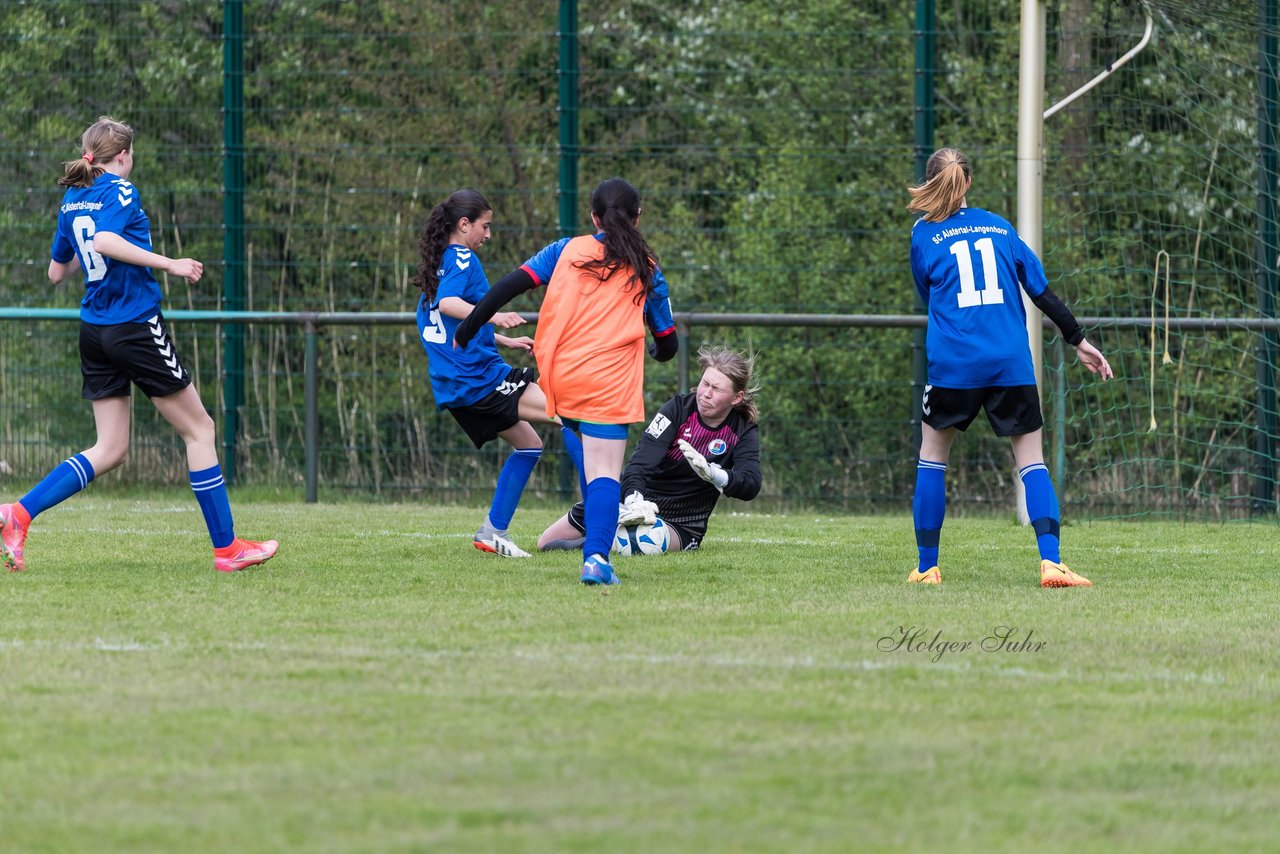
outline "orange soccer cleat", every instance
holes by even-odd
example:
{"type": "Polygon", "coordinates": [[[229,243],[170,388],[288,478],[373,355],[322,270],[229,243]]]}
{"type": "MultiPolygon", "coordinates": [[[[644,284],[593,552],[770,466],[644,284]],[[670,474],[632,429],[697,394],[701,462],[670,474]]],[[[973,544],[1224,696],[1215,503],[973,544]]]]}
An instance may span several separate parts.
{"type": "Polygon", "coordinates": [[[260,542],[241,539],[237,537],[226,547],[215,549],[215,569],[220,572],[233,572],[260,564],[274,556],[280,545],[275,539],[260,542]]]}
{"type": "Polygon", "coordinates": [[[1072,571],[1064,564],[1057,563],[1047,560],[1041,560],[1041,588],[1077,587],[1092,587],[1092,582],[1088,579],[1072,571]]]}
{"type": "Polygon", "coordinates": [[[908,583],[933,584],[941,584],[942,582],[939,566],[935,566],[924,572],[920,572],[918,567],[911,571],[908,578],[908,583]]]}
{"type": "Polygon", "coordinates": [[[29,517],[21,506],[17,504],[0,505],[0,564],[10,571],[20,571],[24,569],[24,546],[28,531],[29,517]]]}

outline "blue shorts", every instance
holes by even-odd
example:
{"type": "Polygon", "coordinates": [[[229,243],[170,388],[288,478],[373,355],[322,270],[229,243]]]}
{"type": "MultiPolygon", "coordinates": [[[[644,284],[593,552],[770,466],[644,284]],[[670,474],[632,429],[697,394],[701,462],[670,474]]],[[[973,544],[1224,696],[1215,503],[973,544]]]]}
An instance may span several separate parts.
{"type": "Polygon", "coordinates": [[[601,424],[571,419],[562,417],[561,420],[564,425],[576,433],[594,438],[603,439],[626,440],[628,432],[628,425],[622,424],[601,424]]]}

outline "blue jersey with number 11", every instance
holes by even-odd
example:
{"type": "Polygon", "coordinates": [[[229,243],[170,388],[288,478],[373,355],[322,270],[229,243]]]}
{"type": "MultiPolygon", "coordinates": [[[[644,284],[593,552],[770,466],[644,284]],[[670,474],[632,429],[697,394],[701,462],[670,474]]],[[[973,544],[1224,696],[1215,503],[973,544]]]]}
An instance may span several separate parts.
{"type": "Polygon", "coordinates": [[[917,221],[912,230],[910,260],[916,289],[928,307],[927,355],[929,384],[946,388],[978,388],[1036,384],[1026,330],[1026,314],[1019,286],[1031,297],[1039,296],[1048,284],[1040,261],[1005,219],[979,208],[962,208],[943,222],[917,221]]]}

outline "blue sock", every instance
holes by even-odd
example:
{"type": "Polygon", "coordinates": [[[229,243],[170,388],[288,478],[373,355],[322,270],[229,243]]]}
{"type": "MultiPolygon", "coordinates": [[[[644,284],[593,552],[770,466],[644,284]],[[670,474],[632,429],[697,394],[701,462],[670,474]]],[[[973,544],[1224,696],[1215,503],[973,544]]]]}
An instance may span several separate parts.
{"type": "Polygon", "coordinates": [[[1041,559],[1060,563],[1060,512],[1055,490],[1044,463],[1035,463],[1020,469],[1019,475],[1024,485],[1027,509],[1036,538],[1041,559]]]}
{"type": "Polygon", "coordinates": [[[488,522],[495,531],[505,532],[509,526],[516,510],[523,491],[541,455],[541,447],[528,449],[515,449],[507,458],[497,480],[494,496],[488,516],[488,522]]]}
{"type": "Polygon", "coordinates": [[[33,519],[40,513],[58,504],[86,487],[94,479],[95,473],[91,464],[83,454],[78,454],[61,463],[23,497],[19,501],[33,519]]]}
{"type": "Polygon", "coordinates": [[[584,499],[586,495],[586,486],[583,449],[580,436],[572,429],[566,426],[561,428],[565,451],[574,463],[578,476],[580,492],[584,499]]]}
{"type": "Polygon", "coordinates": [[[234,526],[225,484],[219,464],[203,470],[189,472],[190,483],[205,520],[214,548],[220,548],[231,544],[234,539],[234,526]]]}
{"type": "Polygon", "coordinates": [[[602,555],[608,560],[618,523],[618,508],[621,495],[620,481],[606,477],[599,477],[594,479],[587,485],[584,510],[586,526],[586,533],[583,549],[584,560],[594,554],[602,555]]]}
{"type": "Polygon", "coordinates": [[[919,459],[916,486],[913,501],[913,514],[919,559],[918,571],[925,572],[938,564],[940,533],[945,515],[945,484],[946,464],[919,459]]]}

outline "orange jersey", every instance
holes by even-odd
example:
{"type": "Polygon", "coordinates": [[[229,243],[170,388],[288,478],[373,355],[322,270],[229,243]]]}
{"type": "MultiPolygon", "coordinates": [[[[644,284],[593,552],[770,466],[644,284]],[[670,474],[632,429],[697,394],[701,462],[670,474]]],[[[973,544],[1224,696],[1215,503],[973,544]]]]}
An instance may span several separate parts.
{"type": "Polygon", "coordinates": [[[645,420],[643,401],[645,307],[642,284],[623,288],[630,270],[619,270],[602,282],[595,271],[583,271],[574,263],[604,256],[604,245],[592,235],[571,238],[564,247],[546,286],[546,294],[541,307],[534,349],[540,375],[539,384],[546,395],[548,415],[604,424],[627,424],[645,420]]]}

